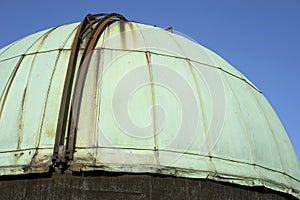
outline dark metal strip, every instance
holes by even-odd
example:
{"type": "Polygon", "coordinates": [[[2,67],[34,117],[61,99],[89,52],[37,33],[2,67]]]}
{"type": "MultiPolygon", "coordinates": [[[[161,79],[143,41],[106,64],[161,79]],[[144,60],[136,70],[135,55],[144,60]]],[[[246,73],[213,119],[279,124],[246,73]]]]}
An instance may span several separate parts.
{"type": "Polygon", "coordinates": [[[66,154],[66,158],[70,160],[73,159],[73,152],[74,154],[76,135],[79,117],[83,89],[86,78],[86,76],[89,66],[92,51],[98,41],[98,39],[105,28],[114,18],[118,18],[126,21],[125,17],[121,15],[116,13],[112,13],[105,16],[99,21],[92,33],[90,37],[81,59],[80,65],[78,71],[72,101],[71,111],[70,118],[70,125],[67,142],[66,154]]]}
{"type": "Polygon", "coordinates": [[[87,23],[88,23],[87,19],[89,15],[87,15],[82,21],[77,29],[76,35],[75,35],[71,50],[66,77],[65,80],[63,92],[61,102],[56,133],[55,143],[53,155],[53,160],[56,162],[63,162],[64,156],[64,152],[60,152],[60,146],[64,145],[65,132],[67,123],[67,119],[69,108],[71,93],[72,91],[73,79],[76,67],[76,62],[78,54],[78,50],[80,46],[81,38],[80,38],[82,30],[85,28],[87,23]]]}

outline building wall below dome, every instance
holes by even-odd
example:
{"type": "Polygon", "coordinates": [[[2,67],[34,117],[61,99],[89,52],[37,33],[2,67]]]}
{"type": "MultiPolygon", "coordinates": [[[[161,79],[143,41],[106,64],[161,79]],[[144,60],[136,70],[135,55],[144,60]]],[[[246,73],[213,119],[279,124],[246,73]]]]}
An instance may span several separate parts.
{"type": "Polygon", "coordinates": [[[66,175],[68,174],[43,176],[39,175],[13,176],[5,176],[0,178],[0,190],[1,192],[0,199],[72,199],[132,199],[130,200],[139,199],[189,199],[276,199],[280,200],[287,199],[296,199],[291,196],[260,187],[244,187],[239,185],[218,183],[210,180],[203,180],[179,178],[164,176],[141,174],[97,173],[92,172],[88,174],[66,175]]]}

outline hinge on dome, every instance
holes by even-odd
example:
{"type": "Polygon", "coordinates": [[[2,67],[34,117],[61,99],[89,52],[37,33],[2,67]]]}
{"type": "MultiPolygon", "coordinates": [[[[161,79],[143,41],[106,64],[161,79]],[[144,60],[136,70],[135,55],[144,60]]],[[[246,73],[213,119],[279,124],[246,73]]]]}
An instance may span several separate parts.
{"type": "Polygon", "coordinates": [[[73,159],[73,155],[75,151],[75,145],[78,122],[80,109],[80,105],[82,96],[82,92],[86,78],[85,75],[89,67],[89,62],[85,62],[96,45],[98,39],[107,25],[114,19],[117,18],[126,21],[125,17],[116,13],[112,13],[110,14],[93,14],[95,15],[88,14],[82,21],[78,27],[73,42],[70,55],[69,60],[60,107],[53,156],[53,165],[61,170],[68,168],[68,161],[73,159]],[[78,53],[80,48],[84,49],[79,63],[77,63],[78,57],[78,53]],[[88,40],[83,44],[84,39],[88,40]],[[77,76],[74,75],[77,70],[77,76]]]}

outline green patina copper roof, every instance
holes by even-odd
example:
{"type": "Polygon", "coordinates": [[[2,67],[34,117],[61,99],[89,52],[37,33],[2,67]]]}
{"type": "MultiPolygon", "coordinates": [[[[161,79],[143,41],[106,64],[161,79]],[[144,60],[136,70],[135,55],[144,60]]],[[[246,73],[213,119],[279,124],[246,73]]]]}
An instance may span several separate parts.
{"type": "Polygon", "coordinates": [[[216,54],[204,47],[186,38],[163,29],[139,23],[121,20],[112,20],[103,29],[91,51],[86,55],[85,47],[89,45],[92,28],[97,29],[97,21],[82,33],[77,48],[77,54],[74,58],[74,66],[70,64],[70,58],[80,23],[63,25],[28,36],[0,50],[0,175],[39,173],[47,171],[52,164],[52,159],[60,159],[53,154],[71,154],[67,160],[70,170],[77,171],[100,170],[130,172],[146,172],[194,178],[205,178],[251,186],[263,186],[300,197],[300,173],[298,160],[287,135],[275,112],[259,90],[237,70],[216,54]],[[68,134],[70,128],[75,127],[74,152],[67,152],[68,134]],[[70,90],[66,90],[66,81],[69,67],[74,69],[70,76],[71,84],[70,90]],[[67,103],[63,104],[62,99],[65,94],[67,103]],[[65,120],[60,121],[62,115],[65,120]]]}

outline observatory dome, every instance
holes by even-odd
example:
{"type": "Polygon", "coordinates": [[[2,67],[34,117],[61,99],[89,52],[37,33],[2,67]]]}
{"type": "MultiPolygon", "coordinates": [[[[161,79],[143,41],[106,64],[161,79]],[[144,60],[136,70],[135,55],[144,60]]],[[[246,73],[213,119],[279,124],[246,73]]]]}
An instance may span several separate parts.
{"type": "Polygon", "coordinates": [[[276,114],[260,90],[235,68],[215,53],[187,38],[168,30],[127,20],[119,14],[89,15],[81,22],[63,25],[33,34],[0,49],[0,176],[43,173],[53,168],[72,172],[101,170],[111,172],[147,173],[197,179],[206,179],[248,186],[261,186],[300,198],[300,170],[298,160],[285,130],[276,114]]]}

